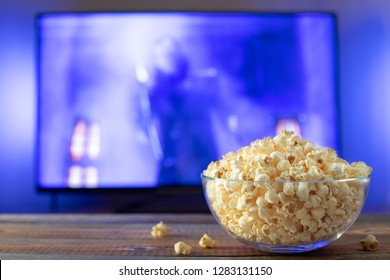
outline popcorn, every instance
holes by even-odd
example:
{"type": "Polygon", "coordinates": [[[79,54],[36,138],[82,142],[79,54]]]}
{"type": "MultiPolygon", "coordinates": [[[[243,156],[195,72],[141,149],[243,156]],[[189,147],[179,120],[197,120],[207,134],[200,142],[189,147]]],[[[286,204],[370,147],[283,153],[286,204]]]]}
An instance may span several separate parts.
{"type": "Polygon", "coordinates": [[[314,144],[310,142],[306,142],[308,143],[305,143],[304,148],[304,153],[307,154],[315,150],[316,150],[316,148],[314,144]]]}
{"type": "Polygon", "coordinates": [[[328,172],[336,178],[339,176],[343,176],[343,174],[345,174],[347,168],[347,164],[336,162],[338,163],[332,163],[328,168],[328,172]]]}
{"type": "Polygon", "coordinates": [[[179,255],[187,255],[191,253],[192,249],[192,247],[181,241],[180,241],[175,244],[174,245],[174,249],[176,254],[179,255]]]}
{"type": "Polygon", "coordinates": [[[282,160],[284,160],[284,156],[281,152],[277,151],[272,152],[269,156],[270,160],[271,158],[270,164],[274,166],[278,166],[276,165],[282,160]]]}
{"type": "Polygon", "coordinates": [[[305,140],[288,131],[283,131],[273,138],[268,137],[261,140],[257,140],[235,152],[231,152],[224,156],[218,161],[210,163],[203,175],[217,179],[207,182],[206,190],[208,198],[214,211],[223,225],[234,234],[244,239],[267,244],[290,245],[301,243],[312,243],[326,238],[339,232],[346,224],[351,223],[361,208],[364,196],[364,186],[373,169],[362,162],[357,162],[350,164],[337,156],[334,150],[327,148],[319,148],[311,142],[305,140]],[[359,180],[343,180],[343,179],[359,178],[359,180]]]}
{"type": "Polygon", "coordinates": [[[279,161],[277,165],[277,170],[280,172],[288,171],[291,167],[291,165],[289,161],[284,159],[280,161],[279,161]]]}
{"type": "Polygon", "coordinates": [[[293,196],[295,194],[294,185],[292,182],[288,182],[284,183],[283,187],[283,191],[285,195],[289,196],[293,196]]]}
{"type": "MultiPolygon", "coordinates": [[[[271,189],[267,191],[265,195],[265,199],[268,203],[273,204],[275,204],[279,202],[279,198],[277,194],[274,190],[271,189]]],[[[242,210],[244,209],[239,209],[242,210]]]]}
{"type": "Polygon", "coordinates": [[[211,238],[211,237],[206,234],[204,234],[201,238],[199,242],[199,245],[204,248],[214,248],[216,245],[216,241],[211,238]]]}
{"type": "Polygon", "coordinates": [[[307,201],[309,198],[309,192],[308,183],[306,182],[299,182],[298,185],[298,189],[296,193],[297,196],[300,201],[307,201]]]}
{"type": "Polygon", "coordinates": [[[316,190],[316,194],[321,198],[322,198],[326,197],[329,193],[329,187],[325,184],[318,184],[316,190]]]}
{"type": "Polygon", "coordinates": [[[256,175],[254,179],[256,181],[261,181],[263,182],[270,181],[270,179],[268,175],[263,173],[260,173],[256,174],[256,175]]]}
{"type": "Polygon", "coordinates": [[[321,207],[317,207],[311,210],[312,217],[319,221],[323,218],[325,214],[325,210],[324,208],[320,206],[321,207]]]}
{"type": "Polygon", "coordinates": [[[365,250],[371,251],[375,251],[377,248],[379,244],[379,243],[374,235],[370,234],[365,237],[367,238],[361,240],[359,243],[363,248],[365,250]]]}
{"type": "Polygon", "coordinates": [[[307,173],[307,179],[310,180],[321,180],[323,178],[323,174],[322,170],[318,167],[316,166],[311,166],[307,173]]]}
{"type": "Polygon", "coordinates": [[[165,236],[170,233],[170,228],[165,224],[161,221],[153,227],[151,233],[152,236],[156,238],[160,238],[165,236]]]}

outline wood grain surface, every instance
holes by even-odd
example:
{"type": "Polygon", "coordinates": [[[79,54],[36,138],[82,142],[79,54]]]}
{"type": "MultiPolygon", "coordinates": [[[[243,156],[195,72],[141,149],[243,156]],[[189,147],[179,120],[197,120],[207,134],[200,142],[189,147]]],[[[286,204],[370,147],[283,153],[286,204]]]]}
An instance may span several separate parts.
{"type": "Polygon", "coordinates": [[[82,214],[70,215],[0,215],[0,259],[138,259],[283,259],[390,259],[390,216],[386,215],[360,216],[353,226],[341,237],[329,245],[311,252],[289,255],[271,254],[251,248],[237,241],[224,232],[211,215],[203,214],[130,214],[100,215],[102,214],[86,215],[82,214]],[[368,234],[374,234],[380,243],[377,250],[373,252],[365,251],[359,246],[359,241],[368,234]],[[150,233],[153,226],[160,221],[164,221],[171,229],[171,233],[163,238],[153,238],[150,233]],[[184,241],[193,247],[192,253],[187,256],[176,256],[172,245],[179,241],[184,241]],[[201,248],[197,243],[204,233],[208,233],[212,237],[217,240],[217,247],[210,249],[201,248]]]}

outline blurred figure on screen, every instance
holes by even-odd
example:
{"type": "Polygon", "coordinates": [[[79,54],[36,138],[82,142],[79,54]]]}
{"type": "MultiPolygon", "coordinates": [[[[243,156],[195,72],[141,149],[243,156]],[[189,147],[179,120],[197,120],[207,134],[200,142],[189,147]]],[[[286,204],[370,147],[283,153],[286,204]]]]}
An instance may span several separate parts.
{"type": "Polygon", "coordinates": [[[207,94],[195,90],[192,80],[189,61],[179,41],[171,37],[165,36],[158,39],[153,47],[152,60],[149,69],[137,66],[137,78],[144,86],[140,92],[142,110],[149,139],[156,157],[160,163],[160,171],[157,184],[167,185],[179,182],[185,182],[195,184],[199,182],[200,172],[207,167],[208,163],[216,158],[215,149],[213,144],[207,109],[207,94]]]}

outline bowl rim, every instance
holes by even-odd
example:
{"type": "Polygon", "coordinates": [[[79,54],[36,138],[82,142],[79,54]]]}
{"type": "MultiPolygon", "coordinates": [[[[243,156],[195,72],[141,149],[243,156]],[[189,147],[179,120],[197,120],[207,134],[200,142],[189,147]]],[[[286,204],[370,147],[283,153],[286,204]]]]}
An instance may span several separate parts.
{"type": "Polygon", "coordinates": [[[201,179],[205,178],[208,180],[222,181],[231,182],[242,183],[246,182],[251,183],[300,183],[332,183],[349,182],[358,181],[369,182],[371,178],[371,174],[365,177],[347,178],[343,179],[339,179],[311,180],[256,180],[243,180],[229,179],[212,177],[204,174],[204,170],[201,174],[201,179]]]}

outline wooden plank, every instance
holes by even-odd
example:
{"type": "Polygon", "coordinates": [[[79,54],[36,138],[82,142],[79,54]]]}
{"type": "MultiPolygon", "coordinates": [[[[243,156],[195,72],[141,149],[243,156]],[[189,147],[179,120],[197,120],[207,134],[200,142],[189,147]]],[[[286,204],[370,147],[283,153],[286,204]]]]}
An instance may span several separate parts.
{"type": "Polygon", "coordinates": [[[0,259],[172,259],[176,258],[197,259],[224,259],[228,258],[247,259],[390,259],[390,216],[385,215],[367,216],[361,216],[351,229],[338,240],[323,248],[310,252],[300,254],[288,255],[271,254],[248,247],[232,238],[217,225],[212,216],[205,214],[133,214],[111,215],[78,215],[0,215],[0,259]],[[374,252],[366,252],[358,245],[358,241],[370,233],[374,234],[380,242],[378,250],[374,252]],[[171,227],[172,231],[168,236],[158,239],[152,237],[150,233],[152,226],[162,220],[171,227]],[[179,241],[183,241],[193,246],[193,251],[190,256],[182,257],[175,256],[173,245],[179,241]],[[212,249],[201,248],[198,244],[199,239],[205,232],[217,240],[217,247],[212,249]]]}

